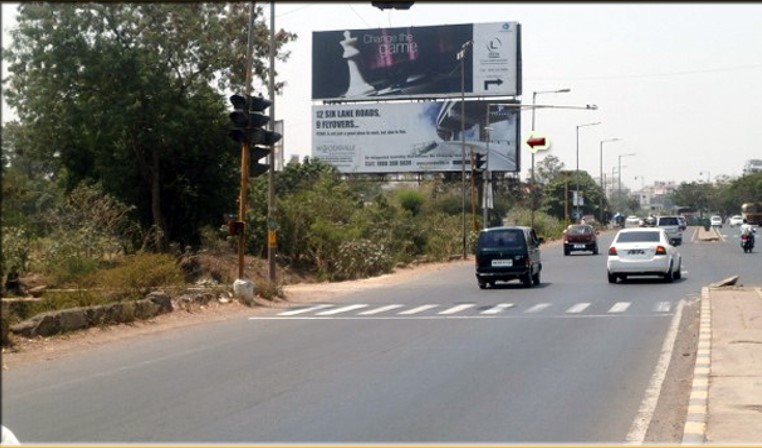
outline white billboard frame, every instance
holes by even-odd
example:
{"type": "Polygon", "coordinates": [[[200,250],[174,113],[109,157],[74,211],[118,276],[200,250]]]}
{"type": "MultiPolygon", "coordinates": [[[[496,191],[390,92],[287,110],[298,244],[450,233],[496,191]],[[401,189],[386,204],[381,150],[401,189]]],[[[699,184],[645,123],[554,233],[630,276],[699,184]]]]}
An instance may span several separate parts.
{"type": "Polygon", "coordinates": [[[343,173],[398,173],[461,172],[465,158],[466,169],[470,170],[471,152],[486,154],[488,148],[487,170],[494,172],[518,172],[520,168],[520,113],[518,108],[501,108],[489,101],[465,101],[462,108],[466,118],[461,117],[461,100],[401,103],[365,103],[314,105],[312,109],[312,156],[333,166],[343,173]],[[491,129],[489,133],[485,128],[487,121],[491,129]],[[466,130],[461,134],[461,125],[466,130]]]}

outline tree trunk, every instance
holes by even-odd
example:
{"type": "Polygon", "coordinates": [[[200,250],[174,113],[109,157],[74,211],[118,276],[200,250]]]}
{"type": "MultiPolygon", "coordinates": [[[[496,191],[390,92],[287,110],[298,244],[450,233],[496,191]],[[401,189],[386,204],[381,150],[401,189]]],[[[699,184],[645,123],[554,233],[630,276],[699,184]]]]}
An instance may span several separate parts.
{"type": "Polygon", "coordinates": [[[162,213],[160,191],[160,159],[159,150],[155,149],[152,151],[152,169],[150,170],[151,194],[151,204],[154,227],[157,232],[155,239],[156,249],[161,252],[166,251],[166,243],[167,239],[166,228],[162,213]]]}

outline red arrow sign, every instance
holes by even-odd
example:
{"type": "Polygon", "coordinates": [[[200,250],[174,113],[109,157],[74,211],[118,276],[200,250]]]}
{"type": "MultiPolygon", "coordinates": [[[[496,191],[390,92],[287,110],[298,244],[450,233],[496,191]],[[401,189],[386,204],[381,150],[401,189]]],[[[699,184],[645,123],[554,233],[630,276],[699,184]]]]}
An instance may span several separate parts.
{"type": "Polygon", "coordinates": [[[545,146],[546,144],[546,139],[543,137],[532,137],[534,138],[529,138],[526,142],[529,146],[533,148],[536,146],[545,146]]]}

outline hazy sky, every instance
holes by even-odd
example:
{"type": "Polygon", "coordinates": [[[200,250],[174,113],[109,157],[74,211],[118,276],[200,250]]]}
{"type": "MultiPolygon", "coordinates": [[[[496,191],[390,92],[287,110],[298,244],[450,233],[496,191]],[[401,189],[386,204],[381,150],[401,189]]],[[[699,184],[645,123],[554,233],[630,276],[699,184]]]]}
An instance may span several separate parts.
{"type": "MultiPolygon", "coordinates": [[[[574,105],[596,104],[598,111],[544,109],[536,111],[536,129],[549,137],[553,145],[547,153],[538,153],[537,162],[547,154],[554,154],[571,169],[575,168],[577,125],[600,121],[601,125],[580,128],[580,169],[589,171],[596,180],[599,175],[600,141],[616,137],[622,140],[604,144],[604,171],[610,176],[621,154],[636,153],[622,159],[622,182],[632,188],[639,188],[643,177],[647,186],[656,180],[695,181],[721,175],[739,176],[746,160],[762,156],[762,4],[701,4],[450,3],[416,3],[409,11],[379,10],[367,2],[348,3],[275,3],[276,27],[298,33],[299,39],[289,47],[293,52],[289,62],[276,67],[287,84],[284,93],[276,98],[276,118],[285,120],[286,159],[295,154],[301,158],[311,152],[311,31],[517,21],[522,25],[523,103],[532,103],[532,92],[570,88],[571,93],[538,95],[537,104],[574,105]]],[[[7,28],[16,4],[3,4],[3,46],[8,45],[7,28]]],[[[522,136],[528,135],[531,125],[531,111],[522,112],[522,136]]],[[[522,179],[529,167],[529,152],[522,153],[522,179]]],[[[269,19],[269,2],[264,15],[269,19]]]]}

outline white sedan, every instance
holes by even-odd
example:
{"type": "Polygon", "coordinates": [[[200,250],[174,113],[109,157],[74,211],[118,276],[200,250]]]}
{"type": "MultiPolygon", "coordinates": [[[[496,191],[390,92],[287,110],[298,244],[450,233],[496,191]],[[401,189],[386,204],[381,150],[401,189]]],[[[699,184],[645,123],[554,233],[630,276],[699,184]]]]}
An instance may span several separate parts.
{"type": "Polygon", "coordinates": [[[728,222],[730,226],[738,226],[742,225],[743,221],[743,217],[739,215],[735,215],[730,218],[729,217],[729,222],[728,222]]]}
{"type": "Polygon", "coordinates": [[[661,276],[666,283],[681,278],[681,255],[677,249],[670,244],[668,234],[661,228],[630,228],[620,230],[615,237],[613,242],[608,251],[607,267],[609,283],[616,283],[619,278],[623,280],[630,276],[661,276]]]}

